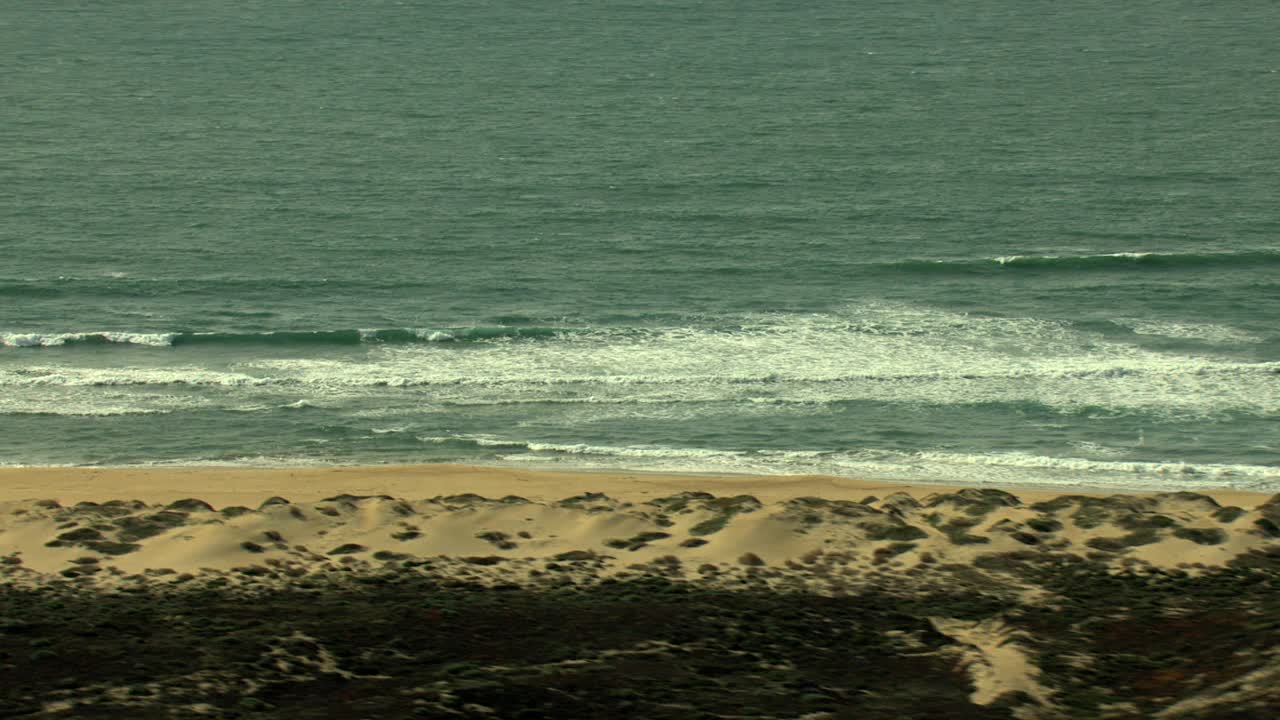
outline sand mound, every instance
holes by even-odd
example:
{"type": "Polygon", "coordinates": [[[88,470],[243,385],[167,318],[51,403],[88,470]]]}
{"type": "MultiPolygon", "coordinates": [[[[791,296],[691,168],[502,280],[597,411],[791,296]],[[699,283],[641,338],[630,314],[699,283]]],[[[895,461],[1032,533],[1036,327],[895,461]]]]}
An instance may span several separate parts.
{"type": "Polygon", "coordinates": [[[771,584],[854,585],[894,572],[917,575],[931,567],[961,566],[988,573],[1009,573],[1030,566],[1082,559],[1125,571],[1199,570],[1248,564],[1280,545],[1269,524],[1280,505],[1274,500],[1251,510],[1221,506],[1208,496],[1182,492],[1150,496],[1069,496],[1028,504],[1003,491],[968,489],[916,498],[902,493],[859,501],[801,497],[766,504],[751,495],[719,496],[704,492],[683,492],[643,502],[629,502],[590,492],[551,502],[535,502],[513,495],[495,498],[463,493],[412,501],[385,495],[339,495],[297,504],[276,496],[253,508],[230,506],[217,509],[201,499],[187,498],[160,505],[137,501],[82,502],[65,507],[50,499],[0,503],[0,551],[8,577],[34,582],[50,575],[94,584],[213,572],[261,578],[291,578],[309,574],[438,563],[469,564],[468,574],[498,582],[545,583],[548,570],[599,578],[659,570],[666,575],[740,579],[745,573],[771,584]],[[824,567],[824,573],[786,571],[824,567]]]}

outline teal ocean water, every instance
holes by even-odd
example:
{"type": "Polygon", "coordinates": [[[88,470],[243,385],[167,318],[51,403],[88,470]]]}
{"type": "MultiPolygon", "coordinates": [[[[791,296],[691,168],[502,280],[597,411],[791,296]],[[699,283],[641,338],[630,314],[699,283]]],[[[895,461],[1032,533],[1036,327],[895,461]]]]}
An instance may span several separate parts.
{"type": "Polygon", "coordinates": [[[942,482],[1280,490],[1280,4],[1268,1],[886,1],[558,0],[83,2],[56,1],[0,7],[0,463],[9,465],[190,463],[263,465],[426,462],[724,472],[815,473],[942,482]]]}

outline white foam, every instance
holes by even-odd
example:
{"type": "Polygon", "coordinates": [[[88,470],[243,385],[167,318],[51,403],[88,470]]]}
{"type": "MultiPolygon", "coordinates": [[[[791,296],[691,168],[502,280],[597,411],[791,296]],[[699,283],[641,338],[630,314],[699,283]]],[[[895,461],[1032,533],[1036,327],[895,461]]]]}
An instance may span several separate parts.
{"type": "Polygon", "coordinates": [[[11,347],[54,347],[63,346],[68,343],[82,341],[92,337],[99,337],[110,343],[140,345],[158,347],[172,346],[175,333],[144,333],[103,331],[101,332],[51,333],[0,333],[0,346],[11,347]]]}
{"type": "Polygon", "coordinates": [[[1018,452],[971,454],[934,451],[908,452],[869,449],[834,452],[803,450],[771,451],[741,451],[645,446],[620,447],[507,441],[507,445],[525,447],[529,452],[503,456],[505,462],[526,465],[560,464],[569,461],[581,467],[680,472],[700,472],[742,474],[820,474],[864,479],[936,482],[949,484],[1108,488],[1128,490],[1151,490],[1229,488],[1267,492],[1280,490],[1280,467],[1249,465],[1107,461],[1068,457],[1047,457],[1018,452]]]}
{"type": "Polygon", "coordinates": [[[1002,265],[1013,264],[1031,261],[1074,260],[1083,260],[1094,258],[1112,257],[1116,258],[1139,259],[1151,256],[1158,253],[1125,251],[1121,252],[1080,255],[1013,255],[999,256],[992,259],[1002,265]]]}
{"type": "Polygon", "coordinates": [[[163,414],[205,407],[210,402],[203,398],[151,393],[142,394],[113,392],[105,393],[85,388],[62,388],[51,394],[46,389],[20,388],[10,388],[0,395],[0,415],[37,415],[92,416],[105,417],[110,416],[163,414]]]}
{"type": "Polygon", "coordinates": [[[1135,334],[1167,337],[1179,339],[1201,340],[1217,344],[1234,343],[1262,343],[1264,339],[1242,330],[1228,326],[1208,323],[1182,323],[1147,320],[1135,318],[1119,318],[1112,321],[1118,325],[1130,328],[1135,334]]]}
{"type": "Polygon", "coordinates": [[[544,402],[639,403],[669,399],[673,402],[818,403],[858,400],[944,404],[1037,402],[1075,412],[1095,406],[1202,417],[1224,412],[1271,413],[1280,408],[1280,394],[1271,391],[1280,363],[1255,363],[1152,352],[1052,321],[1014,318],[981,318],[904,306],[864,305],[833,315],[753,315],[731,329],[691,327],[624,333],[584,333],[547,344],[500,343],[476,345],[463,352],[428,346],[378,348],[362,361],[281,359],[250,363],[244,369],[277,382],[315,386],[432,388],[434,399],[462,404],[544,402]]]}
{"type": "Polygon", "coordinates": [[[225,458],[213,458],[201,457],[185,459],[174,459],[115,465],[108,465],[102,467],[224,467],[237,468],[241,467],[254,468],[322,467],[331,466],[333,462],[318,458],[308,457],[289,457],[256,455],[225,458]]]}
{"type": "Polygon", "coordinates": [[[279,406],[284,409],[303,409],[319,407],[316,403],[305,399],[301,399],[294,402],[289,403],[279,406]]]}
{"type": "Polygon", "coordinates": [[[39,334],[17,333],[2,333],[0,337],[0,346],[13,347],[35,347],[61,345],[66,342],[66,336],[51,336],[39,334]]]}
{"type": "Polygon", "coordinates": [[[172,345],[176,333],[137,333],[115,332],[104,332],[100,333],[91,333],[104,337],[112,343],[117,343],[163,347],[172,345]]]}
{"type": "Polygon", "coordinates": [[[175,411],[162,409],[144,408],[127,405],[113,405],[97,403],[88,403],[50,407],[44,404],[24,406],[0,401],[0,414],[17,415],[46,415],[96,417],[103,417],[137,415],[150,415],[167,414],[175,411]]]}
{"type": "Polygon", "coordinates": [[[192,366],[174,366],[159,368],[124,367],[120,368],[93,368],[62,366],[34,366],[16,370],[0,370],[0,386],[157,386],[180,385],[205,386],[257,386],[278,384],[277,380],[265,377],[256,377],[246,374],[213,370],[192,366]]]}
{"type": "Polygon", "coordinates": [[[1131,474],[1137,476],[1189,479],[1200,478],[1209,481],[1216,479],[1270,480],[1280,481],[1280,467],[1221,464],[1193,464],[1182,462],[1163,463],[1156,462],[1093,460],[1078,458],[1047,457],[1018,452],[975,454],[926,452],[917,454],[923,459],[955,465],[971,465],[1064,471],[1089,475],[1104,474],[1131,474]]]}
{"type": "Polygon", "coordinates": [[[462,406],[543,403],[631,406],[689,406],[694,403],[730,403],[762,413],[851,401],[957,405],[991,403],[1040,403],[1067,413],[1147,413],[1180,418],[1211,418],[1227,412],[1272,416],[1280,411],[1280,394],[1275,389],[1280,362],[1246,362],[1188,354],[1156,353],[1059,322],[1035,319],[978,317],[904,305],[868,303],[825,314],[760,314],[740,317],[733,326],[585,332],[544,343],[474,343],[463,352],[448,344],[374,345],[342,358],[277,358],[248,361],[226,370],[193,366],[121,367],[28,366],[0,371],[0,386],[178,386],[221,387],[237,393],[280,392],[313,399],[345,397],[411,398],[421,404],[462,406]]]}

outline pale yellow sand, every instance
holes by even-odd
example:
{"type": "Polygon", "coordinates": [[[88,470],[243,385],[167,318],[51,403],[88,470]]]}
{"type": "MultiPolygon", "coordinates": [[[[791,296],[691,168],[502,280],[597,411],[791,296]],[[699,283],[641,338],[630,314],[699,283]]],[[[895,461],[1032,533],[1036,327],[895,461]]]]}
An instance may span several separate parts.
{"type": "Polygon", "coordinates": [[[1276,543],[1255,525],[1268,495],[1229,492],[1195,495],[1114,496],[1097,522],[1077,521],[1078,502],[1049,512],[1031,505],[1062,494],[1021,490],[1011,497],[996,491],[964,491],[954,487],[889,485],[828,477],[733,477],[576,473],[437,465],[256,470],[213,468],[57,468],[0,470],[0,555],[19,553],[25,570],[54,574],[87,555],[127,575],[165,567],[182,573],[269,564],[313,571],[341,562],[380,563],[379,551],[405,558],[498,557],[497,563],[466,568],[480,575],[519,575],[566,552],[585,551],[608,557],[594,564],[597,574],[611,574],[667,558],[676,560],[684,573],[705,565],[740,570],[748,553],[772,568],[830,553],[838,558],[839,572],[851,578],[912,567],[924,557],[937,564],[972,564],[979,556],[1032,550],[1089,553],[1093,542],[1126,538],[1135,518],[1162,516],[1157,542],[1136,543],[1110,555],[1114,563],[1166,568],[1192,565],[1221,566],[1242,554],[1276,543]],[[129,537],[132,523],[152,524],[168,502],[198,497],[213,509],[176,508],[158,521],[176,523],[129,537]],[[125,552],[94,551],[94,541],[57,541],[60,534],[78,530],[103,535],[99,540],[135,544],[125,552]],[[113,512],[72,507],[76,502],[143,501],[113,512]],[[1221,533],[1218,541],[1204,545],[1174,533],[1185,528],[1221,533]],[[1221,522],[1212,515],[1222,505],[1236,505],[1245,511],[1240,518],[1221,522]],[[652,502],[686,492],[714,494],[666,505],[652,502]],[[633,548],[616,544],[644,533],[660,535],[633,548]],[[1032,526],[1050,517],[1061,527],[1044,533],[1032,526]],[[892,548],[909,540],[912,552],[897,558],[892,548]],[[559,502],[582,493],[602,494],[576,503],[559,502]],[[231,505],[246,506],[243,515],[217,512],[231,505]],[[750,496],[744,504],[725,509],[735,496],[750,496]],[[290,501],[260,508],[273,495],[290,501]],[[360,546],[360,551],[334,553],[342,545],[360,546]]]}

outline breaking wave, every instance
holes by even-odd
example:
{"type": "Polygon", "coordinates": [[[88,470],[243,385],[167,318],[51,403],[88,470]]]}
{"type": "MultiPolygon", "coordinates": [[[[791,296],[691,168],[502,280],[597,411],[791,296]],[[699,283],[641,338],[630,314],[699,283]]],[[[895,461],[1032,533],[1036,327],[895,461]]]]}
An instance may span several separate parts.
{"type": "MultiPolygon", "coordinates": [[[[1280,363],[1150,351],[1070,323],[1029,318],[979,317],[906,306],[869,304],[823,314],[781,313],[718,319],[713,325],[581,329],[511,326],[424,331],[351,332],[341,337],[352,343],[384,343],[373,352],[348,355],[301,353],[291,357],[245,351],[214,365],[201,352],[104,367],[97,361],[71,364],[69,356],[0,367],[0,387],[179,386],[234,390],[302,389],[307,399],[353,392],[364,395],[390,389],[419,389],[425,402],[450,405],[542,403],[642,403],[646,402],[825,403],[860,400],[948,405],[1037,402],[1074,412],[1086,407],[1117,408],[1178,415],[1234,412],[1261,414],[1277,412],[1280,363]],[[443,351],[457,341],[467,345],[464,352],[443,351]]],[[[129,335],[117,340],[145,344],[195,342],[195,335],[163,336],[129,335]]],[[[1186,326],[1139,329],[1200,335],[1224,328],[1186,326]]],[[[271,341],[277,334],[223,335],[209,341],[271,341]]],[[[286,333],[280,342],[319,342],[310,334],[286,333]]]]}

